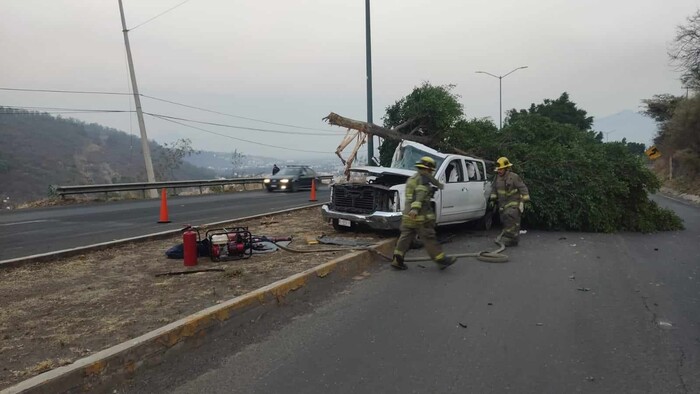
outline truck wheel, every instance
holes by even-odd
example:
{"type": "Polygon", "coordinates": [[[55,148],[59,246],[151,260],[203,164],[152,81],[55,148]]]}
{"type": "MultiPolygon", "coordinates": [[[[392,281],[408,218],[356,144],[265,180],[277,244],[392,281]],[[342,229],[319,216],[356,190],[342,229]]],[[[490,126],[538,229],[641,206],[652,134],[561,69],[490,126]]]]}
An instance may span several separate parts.
{"type": "Polygon", "coordinates": [[[343,226],[338,223],[338,219],[332,219],[332,225],[334,229],[335,230],[339,232],[346,232],[351,231],[354,229],[354,225],[351,224],[351,227],[349,227],[343,226]]]}
{"type": "Polygon", "coordinates": [[[477,225],[479,229],[486,231],[490,230],[493,224],[494,214],[495,213],[491,210],[492,211],[487,211],[483,217],[478,220],[477,225]]]}

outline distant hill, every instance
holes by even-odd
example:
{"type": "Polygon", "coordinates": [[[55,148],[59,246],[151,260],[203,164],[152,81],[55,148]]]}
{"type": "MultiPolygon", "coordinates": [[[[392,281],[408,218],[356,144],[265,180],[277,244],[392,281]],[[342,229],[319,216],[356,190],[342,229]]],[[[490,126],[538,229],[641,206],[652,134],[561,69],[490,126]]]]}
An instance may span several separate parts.
{"type": "MultiPolygon", "coordinates": [[[[57,117],[48,114],[0,107],[0,198],[9,197],[14,204],[47,197],[49,185],[69,185],[102,184],[146,181],[145,168],[139,137],[114,129],[95,124],[88,124],[74,119],[57,117]]],[[[213,179],[215,172],[186,163],[169,174],[161,166],[164,148],[155,142],[149,142],[154,166],[160,173],[159,180],[213,179]]]]}
{"type": "Polygon", "coordinates": [[[615,141],[619,141],[625,138],[630,142],[635,142],[642,143],[648,146],[652,144],[652,140],[656,136],[657,130],[657,126],[654,120],[637,112],[630,110],[625,110],[618,113],[611,115],[594,119],[593,130],[604,132],[604,140],[615,141]]]}

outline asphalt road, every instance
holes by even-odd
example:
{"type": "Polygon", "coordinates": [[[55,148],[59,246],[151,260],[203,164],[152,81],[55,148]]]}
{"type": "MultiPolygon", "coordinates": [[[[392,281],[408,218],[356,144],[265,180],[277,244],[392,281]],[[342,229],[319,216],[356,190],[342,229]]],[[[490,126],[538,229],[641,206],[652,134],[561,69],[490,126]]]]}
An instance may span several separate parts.
{"type": "MultiPolygon", "coordinates": [[[[168,216],[172,223],[162,224],[157,223],[160,216],[160,200],[136,200],[116,202],[97,203],[0,212],[0,261],[15,258],[56,251],[181,228],[187,224],[200,225],[307,205],[309,204],[309,192],[287,193],[269,193],[265,191],[252,191],[250,192],[171,197],[168,198],[168,216]]],[[[329,199],[328,187],[317,190],[317,199],[320,203],[329,199]]]]}
{"type": "MultiPolygon", "coordinates": [[[[192,353],[140,374],[129,386],[116,388],[115,392],[184,393],[544,393],[700,393],[700,208],[658,197],[662,205],[672,208],[685,219],[686,231],[649,234],[598,234],[531,231],[524,235],[519,247],[506,250],[512,259],[507,264],[489,264],[466,258],[442,272],[430,263],[409,263],[410,270],[398,272],[383,267],[365,279],[334,290],[333,297],[307,301],[305,311],[274,322],[263,317],[260,325],[246,333],[227,331],[192,353]]],[[[491,248],[491,234],[463,233],[444,246],[448,252],[464,252],[491,248]]]]}

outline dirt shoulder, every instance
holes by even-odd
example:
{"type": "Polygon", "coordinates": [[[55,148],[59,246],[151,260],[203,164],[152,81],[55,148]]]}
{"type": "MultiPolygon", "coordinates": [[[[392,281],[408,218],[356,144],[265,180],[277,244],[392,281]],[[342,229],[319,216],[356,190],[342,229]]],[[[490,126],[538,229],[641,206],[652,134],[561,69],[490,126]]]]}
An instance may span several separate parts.
{"type": "MultiPolygon", "coordinates": [[[[0,313],[0,389],[138,336],[210,306],[246,293],[348,253],[344,251],[300,254],[283,251],[254,255],[248,259],[214,263],[207,257],[200,257],[197,266],[190,269],[223,268],[224,272],[207,272],[173,276],[155,276],[160,273],[185,270],[182,260],[167,259],[164,251],[181,242],[179,235],[171,239],[130,244],[59,260],[0,270],[0,299],[4,300],[0,313]]],[[[232,223],[236,226],[247,226],[253,235],[275,237],[293,236],[291,247],[303,249],[343,248],[335,245],[310,244],[306,241],[323,235],[375,242],[392,235],[371,233],[336,233],[330,225],[323,221],[318,207],[303,210],[232,223]]]]}

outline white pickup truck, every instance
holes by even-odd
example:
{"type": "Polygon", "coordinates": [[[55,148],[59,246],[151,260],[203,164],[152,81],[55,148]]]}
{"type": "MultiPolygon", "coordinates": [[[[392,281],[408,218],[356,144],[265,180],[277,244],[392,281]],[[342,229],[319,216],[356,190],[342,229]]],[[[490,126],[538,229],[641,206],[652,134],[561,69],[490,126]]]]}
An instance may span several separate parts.
{"type": "Polygon", "coordinates": [[[321,206],[324,219],[331,221],[335,229],[340,231],[349,230],[361,223],[366,224],[375,229],[386,230],[398,229],[400,225],[405,195],[405,182],[416,172],[414,165],[422,156],[431,156],[436,162],[436,178],[444,184],[444,189],[436,192],[432,201],[436,215],[436,222],[438,226],[479,220],[481,228],[490,229],[492,221],[492,213],[488,208],[491,185],[484,160],[467,156],[441,153],[424,145],[409,141],[403,141],[395,151],[391,167],[361,167],[351,168],[350,181],[331,185],[330,203],[321,206]]]}

